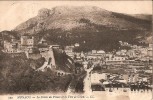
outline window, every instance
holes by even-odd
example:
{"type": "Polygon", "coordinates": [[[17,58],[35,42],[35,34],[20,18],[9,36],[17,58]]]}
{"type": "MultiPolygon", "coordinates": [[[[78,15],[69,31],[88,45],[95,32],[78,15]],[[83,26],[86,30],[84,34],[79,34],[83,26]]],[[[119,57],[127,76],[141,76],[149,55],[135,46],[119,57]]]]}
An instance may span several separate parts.
{"type": "Polygon", "coordinates": [[[58,76],[60,76],[60,73],[58,73],[58,76]]]}

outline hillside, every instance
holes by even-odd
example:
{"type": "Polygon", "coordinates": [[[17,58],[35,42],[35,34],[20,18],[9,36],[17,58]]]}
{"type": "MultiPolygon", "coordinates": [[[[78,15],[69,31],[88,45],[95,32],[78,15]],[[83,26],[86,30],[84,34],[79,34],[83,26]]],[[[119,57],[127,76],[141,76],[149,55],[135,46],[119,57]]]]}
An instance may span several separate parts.
{"type": "Polygon", "coordinates": [[[48,70],[44,72],[39,71],[35,71],[33,68],[35,67],[38,68],[42,66],[44,62],[44,59],[42,58],[35,60],[31,59],[27,59],[25,53],[15,54],[9,54],[1,52],[0,53],[0,94],[7,94],[26,93],[33,93],[52,92],[57,92],[66,91],[69,83],[71,80],[71,76],[68,75],[61,77],[56,76],[54,72],[53,73],[50,69],[46,69],[48,70]]]}
{"type": "Polygon", "coordinates": [[[15,28],[15,31],[24,32],[30,32],[30,33],[34,32],[39,32],[43,30],[53,29],[60,28],[63,30],[70,30],[74,28],[86,26],[86,23],[80,23],[80,20],[84,18],[85,19],[89,20],[93,23],[98,25],[102,25],[108,27],[119,29],[137,29],[142,30],[149,29],[151,24],[150,21],[146,20],[144,20],[129,16],[130,15],[121,14],[108,11],[97,7],[91,6],[82,6],[78,7],[64,6],[58,6],[60,7],[56,7],[51,10],[49,9],[44,9],[46,8],[39,10],[39,11],[37,16],[32,18],[27,21],[23,23],[22,23],[15,28]]]}
{"type": "Polygon", "coordinates": [[[61,70],[65,72],[72,73],[74,73],[75,69],[74,71],[75,67],[74,62],[72,59],[73,58],[71,58],[64,53],[60,50],[57,49],[53,49],[55,59],[56,67],[57,70],[61,70]]]}
{"type": "Polygon", "coordinates": [[[17,36],[25,34],[34,35],[36,35],[41,38],[43,37],[47,40],[49,44],[58,44],[63,46],[68,45],[72,45],[75,43],[80,43],[80,48],[76,48],[79,50],[88,51],[88,50],[97,49],[102,49],[108,51],[110,51],[114,49],[118,49],[119,47],[118,41],[123,41],[128,42],[132,44],[143,45],[145,45],[151,42],[151,20],[150,16],[153,16],[151,15],[130,15],[112,12],[93,6],[76,6],[78,7],[70,6],[59,6],[51,9],[48,9],[44,8],[39,10],[38,15],[22,23],[15,28],[12,32],[18,33],[17,34],[17,36]]]}

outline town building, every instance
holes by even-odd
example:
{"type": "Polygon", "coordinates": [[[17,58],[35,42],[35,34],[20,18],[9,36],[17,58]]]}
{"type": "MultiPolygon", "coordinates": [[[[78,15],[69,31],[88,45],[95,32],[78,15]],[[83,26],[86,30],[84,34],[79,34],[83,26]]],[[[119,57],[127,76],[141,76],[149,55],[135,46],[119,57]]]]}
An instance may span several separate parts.
{"type": "Polygon", "coordinates": [[[137,74],[129,74],[128,83],[133,83],[138,82],[139,75],[137,74]]]}
{"type": "Polygon", "coordinates": [[[91,76],[91,84],[97,84],[101,83],[100,80],[103,80],[101,79],[106,80],[107,80],[107,77],[108,73],[92,73],[91,76]]]}
{"type": "Polygon", "coordinates": [[[42,44],[47,45],[47,41],[43,38],[38,42],[38,44],[42,44]]]}
{"type": "Polygon", "coordinates": [[[110,65],[117,64],[123,64],[123,63],[126,59],[126,57],[124,56],[119,56],[113,55],[111,56],[112,55],[106,57],[106,64],[110,65]]]}
{"type": "Polygon", "coordinates": [[[49,48],[53,48],[58,49],[62,46],[58,45],[49,45],[49,48]]]}
{"type": "Polygon", "coordinates": [[[141,58],[144,57],[146,57],[148,54],[148,49],[146,48],[141,48],[139,49],[141,53],[141,58]]]}
{"type": "Polygon", "coordinates": [[[91,53],[87,55],[87,59],[101,60],[105,60],[104,59],[106,55],[105,51],[101,50],[92,50],[92,52],[91,53]]]}
{"type": "Polygon", "coordinates": [[[20,39],[21,41],[21,50],[25,52],[33,53],[33,52],[35,49],[38,43],[38,38],[36,36],[26,35],[22,35],[20,39]]]}
{"type": "Polygon", "coordinates": [[[38,48],[40,52],[44,52],[49,51],[49,50],[48,46],[38,46],[38,48]]]}
{"type": "Polygon", "coordinates": [[[87,69],[88,67],[88,63],[89,62],[85,61],[83,62],[82,62],[84,69],[87,69]]]}
{"type": "Polygon", "coordinates": [[[4,41],[4,52],[10,53],[14,53],[17,52],[17,44],[15,43],[10,42],[6,41],[4,41]]]}
{"type": "Polygon", "coordinates": [[[116,54],[116,55],[125,56],[127,52],[127,50],[119,50],[121,51],[117,51],[116,54]]]}
{"type": "Polygon", "coordinates": [[[81,45],[79,43],[75,43],[74,45],[75,47],[79,47],[81,45]]]}
{"type": "Polygon", "coordinates": [[[2,51],[9,53],[14,53],[21,52],[20,49],[20,41],[18,41],[13,38],[12,37],[11,41],[6,41],[5,39],[3,46],[4,46],[4,50],[2,51]]]}
{"type": "Polygon", "coordinates": [[[22,37],[21,35],[21,46],[34,46],[36,43],[34,36],[27,35],[23,35],[22,37]]]}
{"type": "Polygon", "coordinates": [[[66,46],[64,50],[67,55],[72,58],[74,58],[75,53],[73,52],[74,46],[66,46]]]}
{"type": "Polygon", "coordinates": [[[150,58],[153,57],[153,44],[149,44],[149,48],[148,49],[147,54],[150,58]]]}

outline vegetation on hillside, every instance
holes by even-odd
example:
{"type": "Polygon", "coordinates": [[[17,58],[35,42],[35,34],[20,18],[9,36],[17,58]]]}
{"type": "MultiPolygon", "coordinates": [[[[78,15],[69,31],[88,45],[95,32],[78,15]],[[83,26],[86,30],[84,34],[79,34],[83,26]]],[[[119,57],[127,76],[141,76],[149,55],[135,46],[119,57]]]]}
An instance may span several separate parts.
{"type": "Polygon", "coordinates": [[[147,31],[139,30],[121,30],[111,29],[108,27],[103,26],[99,25],[96,25],[92,23],[89,23],[90,22],[86,20],[84,21],[83,19],[83,22],[89,22],[87,23],[91,25],[85,29],[76,28],[69,31],[63,31],[60,29],[53,29],[41,32],[37,34],[39,36],[44,37],[50,45],[51,44],[58,44],[62,46],[73,45],[76,43],[79,43],[80,45],[80,47],[75,48],[75,51],[79,51],[77,52],[83,51],[87,51],[95,49],[99,50],[100,49],[107,51],[118,50],[120,47],[119,41],[127,42],[131,44],[143,45],[147,45],[144,43],[140,43],[141,40],[144,40],[148,33],[145,32],[147,31]],[[137,38],[137,36],[141,36],[141,38],[137,38]],[[94,29],[90,28],[90,27],[94,27],[94,29]]]}
{"type": "Polygon", "coordinates": [[[31,67],[34,66],[37,68],[39,68],[44,60],[43,58],[36,60],[27,59],[25,54],[24,53],[18,54],[8,54],[1,52],[0,53],[0,94],[7,93],[7,94],[23,93],[48,92],[54,92],[65,91],[67,88],[71,80],[71,76],[67,75],[67,76],[60,77],[55,75],[56,74],[49,69],[46,70],[48,71],[42,72],[36,71],[31,67]]]}
{"type": "Polygon", "coordinates": [[[58,70],[62,70],[62,71],[71,73],[74,72],[75,66],[73,61],[72,58],[71,58],[67,55],[66,54],[64,51],[63,53],[61,49],[61,51],[56,49],[53,49],[55,59],[56,67],[58,70]]]}

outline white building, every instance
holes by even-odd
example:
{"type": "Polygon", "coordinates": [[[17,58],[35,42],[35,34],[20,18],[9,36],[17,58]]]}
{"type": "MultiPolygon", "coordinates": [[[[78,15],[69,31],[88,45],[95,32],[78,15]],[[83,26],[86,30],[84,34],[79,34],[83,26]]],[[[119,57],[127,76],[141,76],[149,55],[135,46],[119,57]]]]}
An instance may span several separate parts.
{"type": "Polygon", "coordinates": [[[74,58],[75,53],[73,52],[74,46],[66,46],[64,50],[66,54],[72,58],[74,58]]]}
{"type": "Polygon", "coordinates": [[[149,44],[149,48],[148,49],[147,54],[149,57],[153,57],[153,45],[152,47],[153,44],[149,44]]]}
{"type": "Polygon", "coordinates": [[[60,45],[49,45],[49,48],[53,48],[58,49],[60,48],[60,45]]]}
{"type": "Polygon", "coordinates": [[[126,54],[131,58],[137,57],[136,56],[135,50],[131,49],[133,50],[128,50],[126,54]]]}
{"type": "Polygon", "coordinates": [[[4,41],[4,50],[2,51],[9,53],[15,53],[20,52],[20,43],[18,41],[14,41],[8,42],[9,41],[4,41]]]}
{"type": "Polygon", "coordinates": [[[104,59],[106,55],[105,51],[101,50],[92,50],[92,53],[87,55],[87,59],[104,59]]]}
{"type": "Polygon", "coordinates": [[[119,50],[121,51],[117,51],[116,54],[117,55],[121,55],[125,56],[127,52],[127,50],[119,50]]]}
{"type": "Polygon", "coordinates": [[[126,59],[126,57],[122,56],[124,57],[120,56],[108,56],[110,57],[106,57],[106,64],[123,64],[123,61],[127,60],[126,59]]]}
{"type": "Polygon", "coordinates": [[[81,45],[79,43],[75,43],[74,45],[75,47],[79,47],[81,45]]]}
{"type": "Polygon", "coordinates": [[[85,61],[81,64],[83,64],[84,69],[87,69],[88,65],[88,63],[89,62],[85,61]]]}
{"type": "Polygon", "coordinates": [[[107,75],[109,74],[105,73],[92,73],[91,76],[91,82],[92,84],[96,84],[101,83],[100,80],[102,79],[107,80],[107,75]]]}

